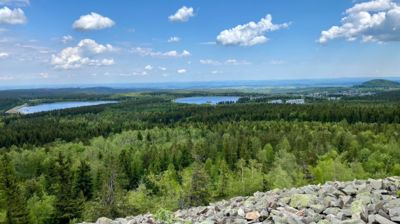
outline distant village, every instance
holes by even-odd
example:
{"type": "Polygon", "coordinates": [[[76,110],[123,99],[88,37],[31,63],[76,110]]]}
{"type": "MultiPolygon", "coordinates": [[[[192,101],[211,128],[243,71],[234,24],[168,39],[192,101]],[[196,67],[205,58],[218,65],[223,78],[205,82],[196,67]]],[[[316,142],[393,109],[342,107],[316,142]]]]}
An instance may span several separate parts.
{"type": "Polygon", "coordinates": [[[305,99],[287,99],[289,100],[275,99],[277,100],[272,100],[268,101],[268,103],[273,104],[305,104],[305,99]]]}
{"type": "Polygon", "coordinates": [[[305,104],[305,98],[309,98],[326,100],[331,101],[338,101],[342,100],[343,97],[354,97],[371,96],[377,94],[374,92],[364,92],[356,90],[346,90],[344,91],[339,91],[334,93],[330,93],[327,91],[309,93],[300,97],[304,97],[304,98],[293,99],[289,99],[285,100],[281,99],[277,99],[269,100],[268,103],[271,104],[305,104]]]}

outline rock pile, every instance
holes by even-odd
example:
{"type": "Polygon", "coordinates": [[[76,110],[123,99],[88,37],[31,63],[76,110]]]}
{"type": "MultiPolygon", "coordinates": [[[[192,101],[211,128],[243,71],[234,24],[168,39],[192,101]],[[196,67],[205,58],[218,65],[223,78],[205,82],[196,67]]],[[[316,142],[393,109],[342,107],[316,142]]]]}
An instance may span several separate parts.
{"type": "MultiPolygon", "coordinates": [[[[275,190],[264,193],[258,192],[249,197],[238,197],[210,204],[209,206],[199,207],[176,211],[172,216],[173,220],[172,223],[202,223],[206,224],[221,223],[232,223],[236,224],[259,223],[319,224],[332,223],[355,224],[369,223],[392,224],[400,223],[400,177],[393,177],[380,180],[374,180],[370,179],[365,181],[357,180],[350,182],[329,182],[323,185],[311,185],[299,188],[279,190],[275,190]]],[[[171,221],[156,220],[154,216],[149,214],[134,217],[130,217],[111,220],[104,218],[97,220],[97,224],[124,224],[155,223],[171,223],[171,221]]]]}

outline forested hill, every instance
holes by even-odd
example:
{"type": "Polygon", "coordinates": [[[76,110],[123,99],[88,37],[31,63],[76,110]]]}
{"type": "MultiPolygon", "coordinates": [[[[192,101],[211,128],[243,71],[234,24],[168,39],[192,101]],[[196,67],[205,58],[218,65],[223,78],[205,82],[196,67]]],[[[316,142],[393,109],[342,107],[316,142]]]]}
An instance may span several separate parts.
{"type": "Polygon", "coordinates": [[[96,223],[107,224],[121,224],[128,223],[132,224],[153,223],[161,224],[168,223],[258,223],[354,223],[362,224],[365,223],[372,223],[391,224],[400,221],[400,196],[398,191],[400,187],[400,177],[394,177],[381,180],[372,180],[364,181],[358,180],[350,182],[329,182],[323,185],[311,185],[295,189],[274,190],[264,193],[258,192],[250,197],[238,197],[225,201],[214,203],[208,206],[196,207],[184,210],[180,210],[174,213],[163,210],[154,215],[150,214],[113,220],[103,217],[98,219],[96,223]]]}
{"type": "Polygon", "coordinates": [[[373,80],[372,80],[365,82],[358,86],[356,87],[365,88],[400,88],[400,83],[395,81],[388,80],[382,79],[375,79],[373,80]]]}

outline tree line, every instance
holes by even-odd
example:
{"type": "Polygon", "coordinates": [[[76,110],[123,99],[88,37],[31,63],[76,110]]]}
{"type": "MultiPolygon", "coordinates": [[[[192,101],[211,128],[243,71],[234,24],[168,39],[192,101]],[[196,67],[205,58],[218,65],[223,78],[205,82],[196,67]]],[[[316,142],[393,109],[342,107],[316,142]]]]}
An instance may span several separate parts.
{"type": "Polygon", "coordinates": [[[43,145],[57,140],[66,141],[78,141],[87,142],[92,138],[98,136],[106,137],[111,134],[129,130],[142,130],[158,126],[161,127],[166,126],[170,127],[193,122],[213,123],[220,122],[245,121],[261,121],[270,120],[337,122],[345,120],[349,123],[400,123],[400,105],[395,103],[322,103],[302,105],[274,105],[263,103],[224,104],[216,106],[203,106],[179,105],[171,102],[172,98],[164,96],[141,96],[135,97],[119,98],[121,103],[113,105],[104,105],[56,111],[25,116],[6,116],[0,123],[0,147],[4,147],[28,145],[43,145]]]}

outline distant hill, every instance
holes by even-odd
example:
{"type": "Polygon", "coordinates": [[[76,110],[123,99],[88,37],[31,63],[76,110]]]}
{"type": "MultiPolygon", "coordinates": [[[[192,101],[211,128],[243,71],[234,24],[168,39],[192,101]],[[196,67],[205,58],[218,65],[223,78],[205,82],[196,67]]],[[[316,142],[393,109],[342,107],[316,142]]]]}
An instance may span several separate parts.
{"type": "Polygon", "coordinates": [[[400,88],[400,84],[399,82],[382,79],[372,79],[374,80],[367,81],[361,84],[356,87],[367,88],[400,88]]]}

